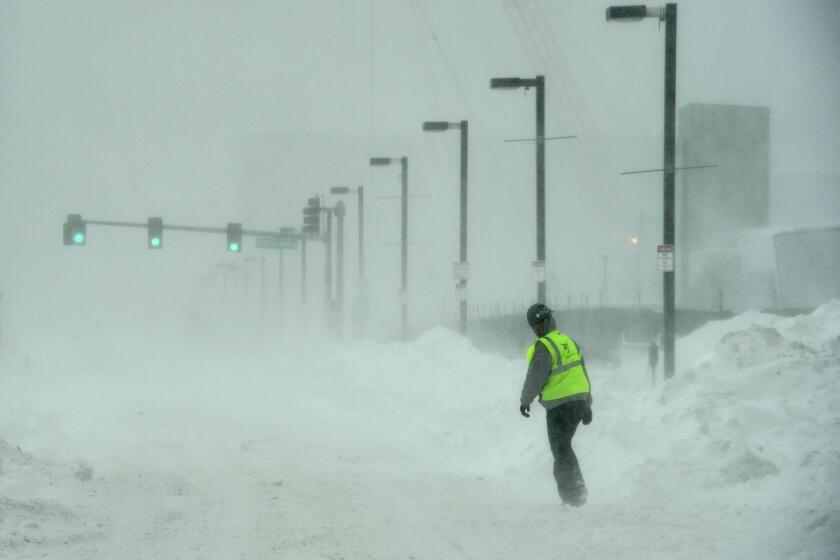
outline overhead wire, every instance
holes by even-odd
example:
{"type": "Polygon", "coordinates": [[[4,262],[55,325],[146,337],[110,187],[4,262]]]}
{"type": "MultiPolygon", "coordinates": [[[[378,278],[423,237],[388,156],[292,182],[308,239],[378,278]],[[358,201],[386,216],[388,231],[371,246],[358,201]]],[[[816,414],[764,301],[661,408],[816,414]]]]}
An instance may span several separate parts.
{"type": "Polygon", "coordinates": [[[498,166],[497,162],[501,161],[498,143],[494,143],[490,138],[479,116],[479,112],[475,109],[460,79],[453,63],[439,37],[423,5],[421,0],[412,0],[416,7],[426,28],[428,35],[432,40],[445,64],[451,78],[463,103],[466,106],[470,124],[470,128],[478,133],[485,149],[491,153],[490,164],[498,166]]]}

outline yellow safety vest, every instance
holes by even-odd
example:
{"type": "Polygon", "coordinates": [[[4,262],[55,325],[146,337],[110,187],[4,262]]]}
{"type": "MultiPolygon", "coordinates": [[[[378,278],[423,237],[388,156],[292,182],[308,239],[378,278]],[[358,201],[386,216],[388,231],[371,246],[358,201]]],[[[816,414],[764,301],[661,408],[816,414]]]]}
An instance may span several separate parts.
{"type": "Polygon", "coordinates": [[[540,400],[556,402],[560,400],[566,401],[579,400],[589,396],[590,390],[590,385],[578,346],[571,338],[557,331],[553,330],[537,340],[528,348],[527,359],[529,366],[533,358],[537,342],[544,344],[552,356],[552,369],[546,383],[540,392],[540,400]]]}

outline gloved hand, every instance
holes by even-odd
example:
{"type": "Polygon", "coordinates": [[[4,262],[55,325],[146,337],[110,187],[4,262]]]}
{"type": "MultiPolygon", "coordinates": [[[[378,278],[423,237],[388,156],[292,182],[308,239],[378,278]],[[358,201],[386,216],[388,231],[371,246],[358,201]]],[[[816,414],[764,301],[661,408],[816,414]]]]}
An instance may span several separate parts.
{"type": "Polygon", "coordinates": [[[584,425],[588,425],[592,422],[593,416],[591,406],[587,404],[583,412],[582,418],[582,422],[584,425]]]}
{"type": "Polygon", "coordinates": [[[530,412],[530,405],[520,405],[519,409],[522,416],[526,417],[526,418],[530,417],[529,410],[530,412]]]}

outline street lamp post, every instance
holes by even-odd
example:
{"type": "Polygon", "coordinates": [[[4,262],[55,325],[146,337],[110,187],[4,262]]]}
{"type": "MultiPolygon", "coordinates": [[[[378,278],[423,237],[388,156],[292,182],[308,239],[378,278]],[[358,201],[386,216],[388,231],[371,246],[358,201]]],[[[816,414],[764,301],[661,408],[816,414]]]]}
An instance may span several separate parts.
{"type": "Polygon", "coordinates": [[[467,278],[468,274],[467,265],[467,192],[468,158],[468,121],[463,120],[458,123],[453,123],[437,121],[428,121],[423,123],[423,131],[441,131],[451,129],[460,129],[460,264],[458,289],[460,302],[460,333],[466,337],[467,331],[467,278]]]}
{"type": "Polygon", "coordinates": [[[407,340],[407,302],[408,298],[407,289],[407,200],[408,184],[407,180],[408,166],[408,158],[405,156],[399,158],[377,157],[370,158],[370,165],[375,166],[389,165],[398,162],[401,164],[401,185],[402,189],[401,198],[402,221],[401,232],[401,335],[403,340],[407,340]]]}
{"type": "Polygon", "coordinates": [[[345,206],[343,201],[339,201],[336,206],[334,211],[337,219],[337,225],[336,248],[337,252],[336,269],[336,278],[337,282],[336,293],[336,317],[339,334],[343,334],[344,296],[344,228],[345,206]]]}
{"type": "Polygon", "coordinates": [[[534,87],[536,91],[536,190],[537,256],[537,301],[545,303],[546,299],[545,270],[545,150],[545,109],[544,76],[538,75],[534,79],[514,78],[493,78],[490,82],[491,89],[509,89],[534,87]]]}
{"type": "Polygon", "coordinates": [[[332,274],[332,220],[334,209],[330,208],[325,208],[326,218],[326,230],[324,234],[325,250],[325,278],[326,296],[325,300],[327,306],[328,316],[330,316],[333,308],[332,285],[333,281],[332,274]]]}
{"type": "Polygon", "coordinates": [[[358,257],[359,261],[358,266],[358,277],[360,286],[364,278],[364,245],[363,241],[364,231],[364,201],[363,203],[364,191],[363,186],[359,186],[355,189],[344,186],[335,186],[330,189],[330,193],[336,195],[341,195],[356,192],[358,201],[358,257]]]}
{"type": "MultiPolygon", "coordinates": [[[[664,113],[663,223],[663,244],[673,249],[675,224],[675,148],[676,82],[676,46],[677,4],[669,3],[663,8],[651,8],[644,6],[617,6],[606,8],[606,20],[638,20],[650,17],[665,21],[664,113]]],[[[675,370],[675,292],[674,270],[664,270],[663,275],[664,357],[664,374],[666,379],[673,377],[675,370]]]]}
{"type": "Polygon", "coordinates": [[[335,186],[330,189],[330,193],[336,195],[341,195],[353,192],[357,193],[358,205],[358,277],[357,294],[358,316],[356,322],[359,331],[363,336],[364,332],[365,307],[364,270],[364,189],[361,185],[354,189],[346,186],[335,186]]]}

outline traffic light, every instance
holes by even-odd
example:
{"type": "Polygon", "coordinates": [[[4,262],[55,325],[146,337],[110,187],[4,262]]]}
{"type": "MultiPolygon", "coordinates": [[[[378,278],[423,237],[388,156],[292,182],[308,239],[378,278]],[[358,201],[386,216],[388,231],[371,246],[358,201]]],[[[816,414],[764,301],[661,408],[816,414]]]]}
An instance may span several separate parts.
{"type": "Polygon", "coordinates": [[[148,248],[153,249],[161,249],[163,246],[162,238],[163,232],[163,225],[162,218],[156,217],[150,217],[147,222],[148,234],[148,248]]]}
{"type": "Polygon", "coordinates": [[[86,225],[79,214],[69,214],[63,228],[63,239],[64,245],[73,245],[77,246],[84,245],[86,241],[86,225]]]}
{"type": "Polygon", "coordinates": [[[302,229],[302,233],[307,234],[316,234],[320,233],[320,227],[321,211],[320,200],[317,196],[307,199],[308,206],[303,209],[304,219],[303,217],[304,225],[302,229]]]}
{"type": "Polygon", "coordinates": [[[241,252],[242,244],[242,223],[227,223],[227,250],[231,252],[241,252]]]}

